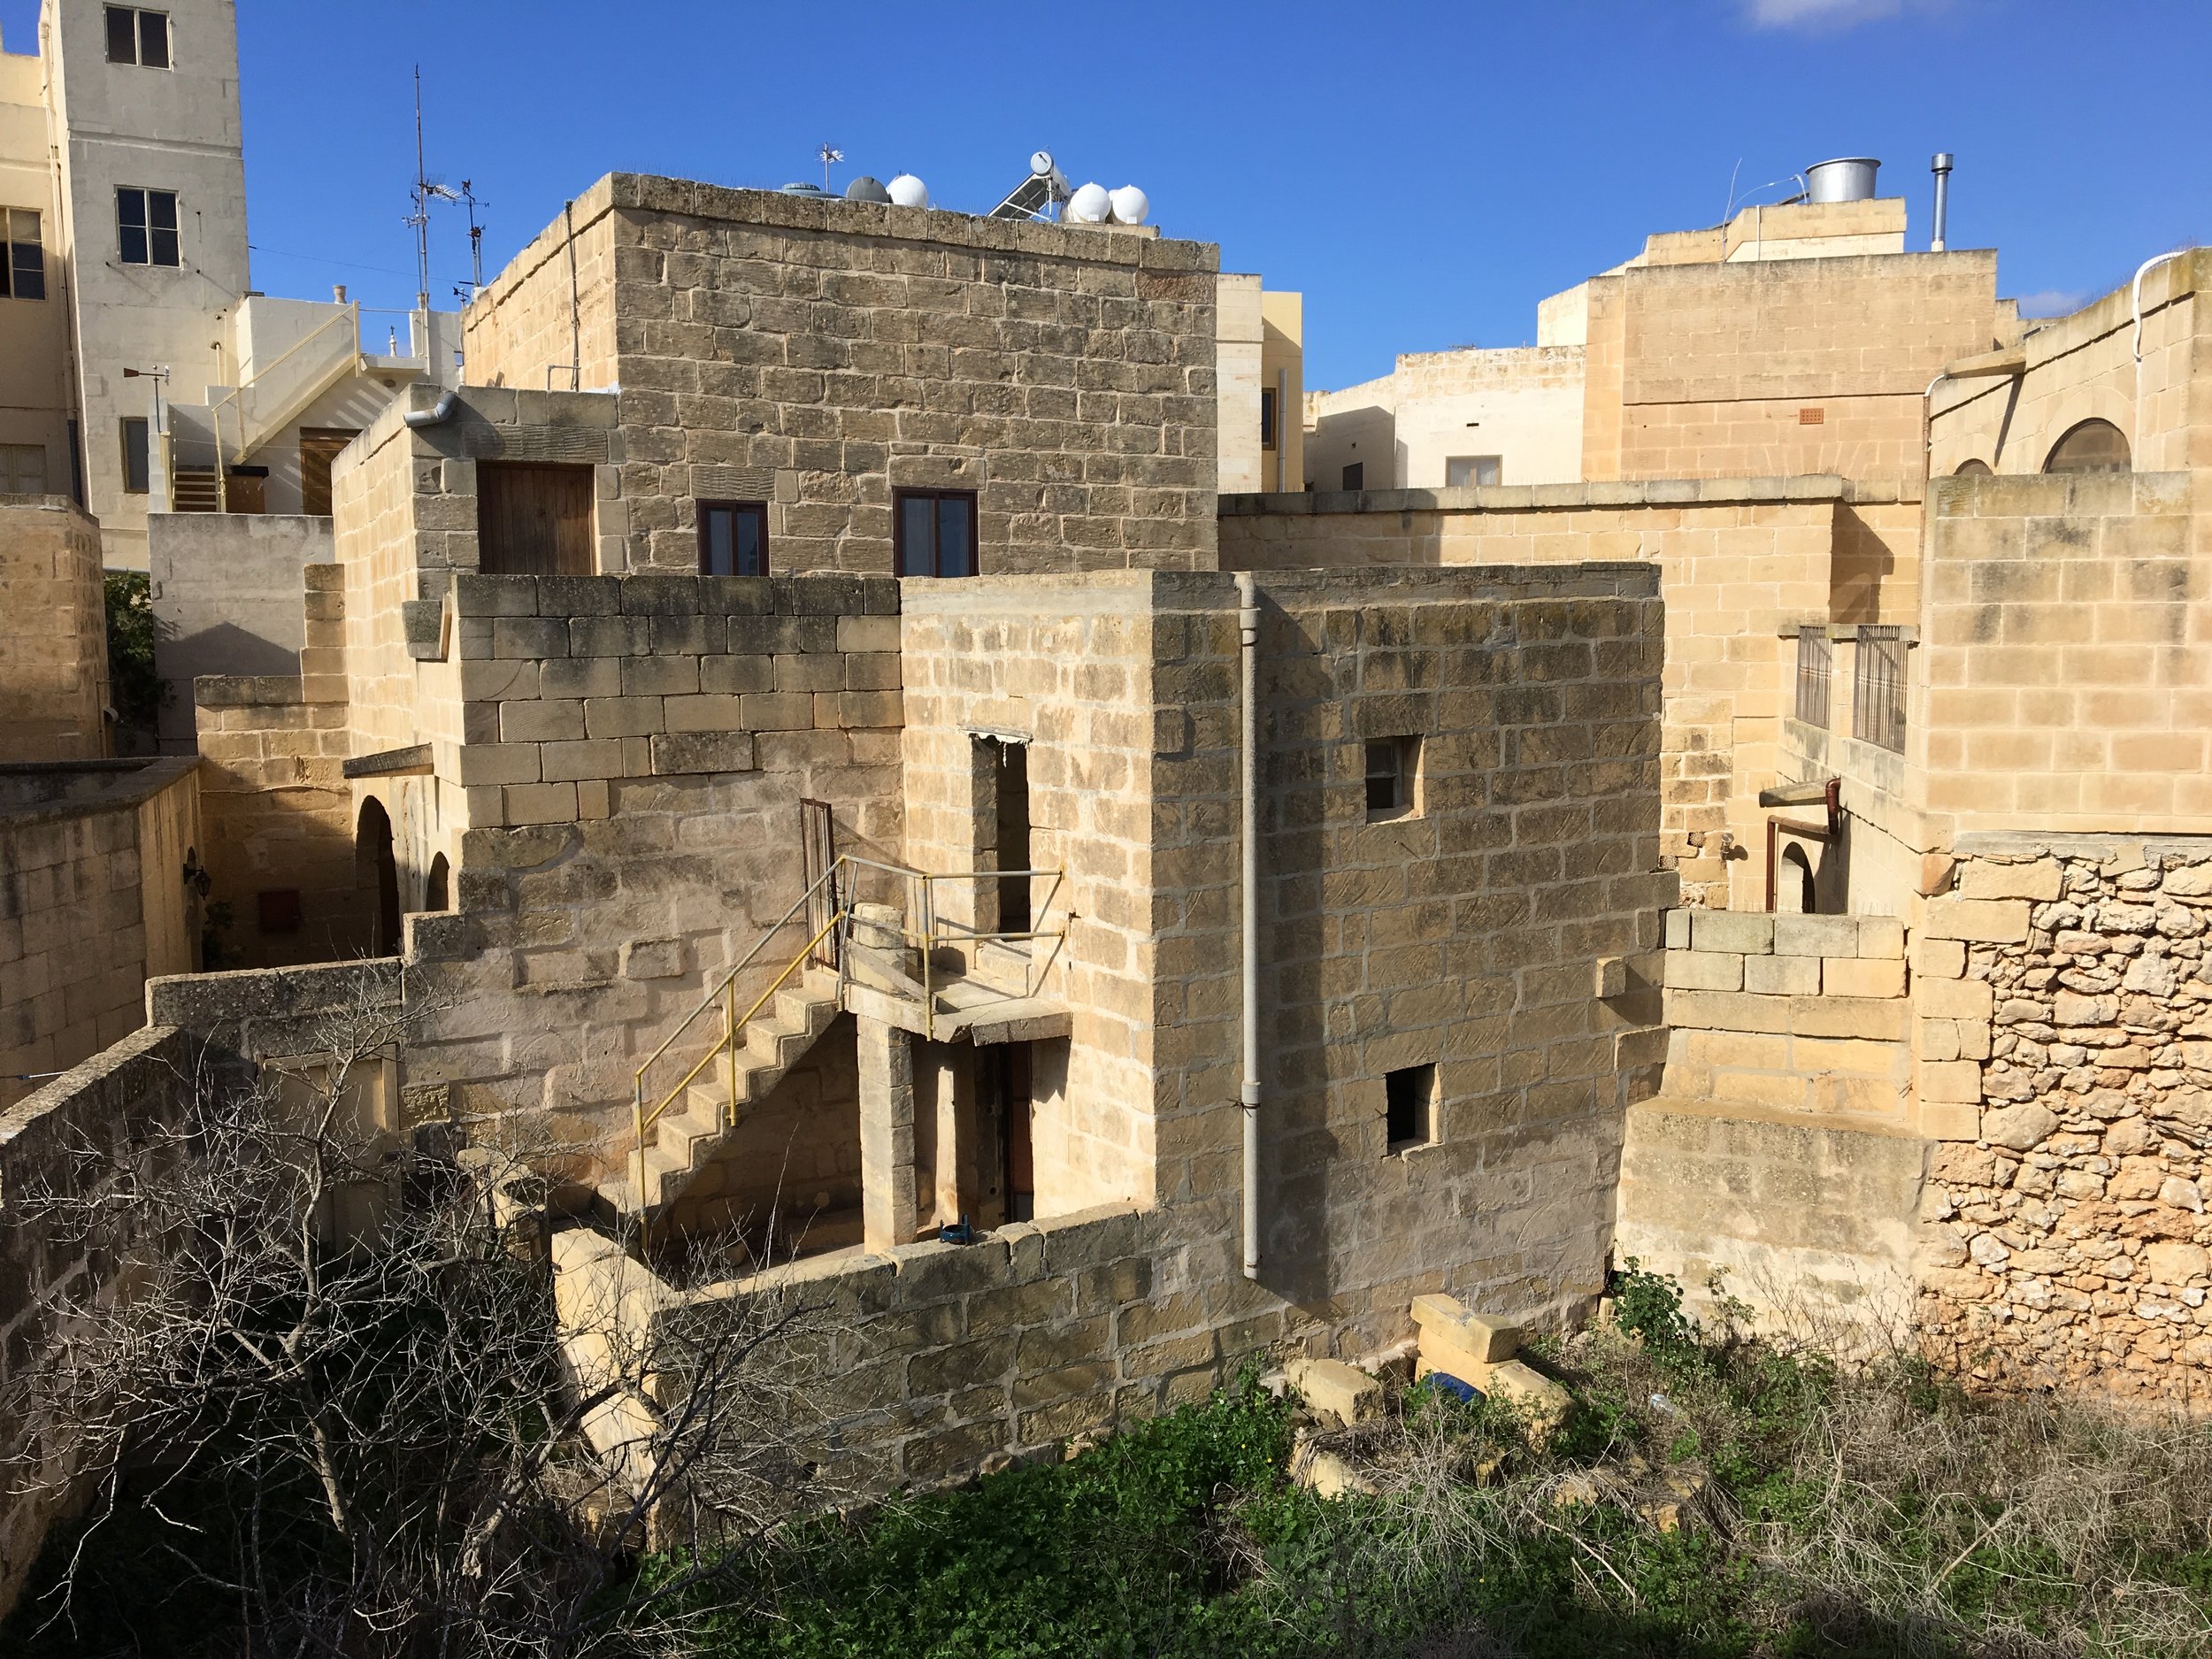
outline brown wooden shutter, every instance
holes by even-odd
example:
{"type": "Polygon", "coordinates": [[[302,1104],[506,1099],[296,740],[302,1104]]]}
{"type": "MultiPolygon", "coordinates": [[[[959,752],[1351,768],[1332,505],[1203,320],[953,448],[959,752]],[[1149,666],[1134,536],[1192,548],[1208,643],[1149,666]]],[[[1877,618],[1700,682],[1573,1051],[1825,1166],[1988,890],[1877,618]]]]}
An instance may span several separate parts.
{"type": "Polygon", "coordinates": [[[594,468],[585,465],[480,462],[477,468],[479,495],[480,570],[486,574],[591,575],[595,565],[593,523],[594,468]]]}

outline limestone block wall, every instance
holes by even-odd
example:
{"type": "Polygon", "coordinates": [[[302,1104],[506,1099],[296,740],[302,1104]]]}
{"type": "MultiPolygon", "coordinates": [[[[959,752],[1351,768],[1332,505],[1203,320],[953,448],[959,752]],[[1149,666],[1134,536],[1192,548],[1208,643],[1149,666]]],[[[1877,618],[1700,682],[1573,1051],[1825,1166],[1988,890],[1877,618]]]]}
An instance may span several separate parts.
{"type": "Polygon", "coordinates": [[[1679,870],[1689,902],[1715,909],[1763,904],[1763,872],[1731,849],[1759,846],[1765,825],[1755,798],[1783,765],[1782,723],[1793,702],[1795,632],[1801,622],[1909,619],[1917,578],[1917,502],[1904,491],[1816,479],[1770,479],[1244,498],[1224,503],[1221,534],[1224,567],[1259,570],[1645,559],[1659,567],[1668,609],[1663,765],[1663,853],[1679,870]]]}
{"type": "Polygon", "coordinates": [[[40,1087],[18,1074],[63,1071],[137,1029],[144,1021],[143,988],[148,977],[191,971],[197,955],[197,898],[187,886],[187,859],[200,841],[194,760],[186,758],[116,766],[88,778],[60,770],[0,768],[0,780],[19,800],[0,810],[0,1108],[22,1099],[40,1087]]]}
{"type": "MultiPolygon", "coordinates": [[[[903,657],[910,676],[902,757],[906,803],[905,861],[920,870],[950,872],[999,866],[978,843],[993,814],[976,774],[975,737],[991,734],[1027,743],[1032,868],[1065,870],[1065,885],[1032,884],[1040,926],[1068,929],[1064,949],[1037,950],[1046,994],[1064,1000],[1075,1020],[1065,1079],[1048,1078],[1033,1131],[1041,1215],[1150,1199],[1155,1178],[1151,1105],[1156,1087],[1152,983],[1157,963],[1153,758],[1159,745],[1157,652],[1182,650],[1179,623],[1172,644],[1161,644],[1156,581],[1144,574],[904,582],[903,657]]],[[[938,895],[949,918],[975,919],[973,887],[945,884],[938,895]]],[[[1209,689],[1217,721],[1222,686],[1209,689]]],[[[1179,732],[1179,716],[1162,714],[1179,732]]]]}
{"type": "Polygon", "coordinates": [[[2202,642],[2212,634],[2212,507],[2200,473],[1968,478],[1940,480],[1932,497],[1925,558],[1923,641],[1916,651],[1907,759],[1925,769],[1924,805],[1965,831],[2033,826],[2055,832],[2197,833],[2212,828],[2212,739],[2206,715],[2212,676],[2202,642]]]}
{"type": "Polygon", "coordinates": [[[40,761],[98,757],[110,750],[103,710],[109,701],[102,551],[97,525],[64,496],[0,496],[0,760],[40,761]]]}
{"type": "Polygon", "coordinates": [[[2207,351],[2212,330],[2202,294],[2212,283],[2212,252],[2196,248],[2152,269],[2142,278],[2142,327],[2139,342],[2131,284],[2116,289],[2067,317],[2043,321],[2021,342],[2021,373],[1947,381],[1935,389],[1930,419],[1932,472],[1949,475],[1968,461],[1979,461],[1999,474],[2038,474],[2064,433],[2085,419],[2107,419],[2128,436],[2137,472],[2174,472],[2212,465],[2212,377],[2207,351]]]}
{"type": "MultiPolygon", "coordinates": [[[[417,814],[427,840],[407,857],[449,856],[456,915],[414,920],[428,1017],[408,1065],[419,1099],[465,1114],[539,1111],[565,1145],[628,1143],[634,1071],[715,979],[773,926],[801,893],[799,799],[830,802],[842,851],[895,858],[901,840],[899,593],[887,578],[460,577],[451,584],[451,656],[460,741],[428,734],[435,776],[403,780],[415,790],[438,786],[441,815],[417,814]]],[[[738,993],[749,1003],[805,942],[802,933],[764,953],[738,993]]],[[[671,1087],[695,1055],[687,1052],[662,1080],[671,1087]]]]}
{"type": "Polygon", "coordinates": [[[1954,1115],[1936,1125],[1919,1314],[1926,1341],[1942,1362],[1979,1379],[2179,1401],[2201,1398],[2212,1363],[2212,1225],[2204,1214],[2205,1150],[2212,1133],[2212,986],[2204,972],[2204,944],[2212,923],[2212,840],[1990,834],[1962,838],[1956,893],[1929,903],[1930,933],[1951,936],[1939,961],[1931,942],[1915,1002],[1923,1017],[1955,1017],[1962,1032],[1989,1032],[1987,1056],[1932,1063],[1954,1115]]]}
{"type": "Polygon", "coordinates": [[[1663,1091],[1669,1098],[1804,1113],[1877,1118],[1909,1125],[1914,1051],[1904,924],[1890,918],[1674,911],[1666,918],[1665,1014],[1671,1030],[1663,1091]]]}
{"type": "Polygon", "coordinates": [[[159,718],[165,752],[189,752],[194,738],[192,682],[200,676],[287,675],[299,672],[304,641],[303,572],[333,561],[331,526],[328,518],[296,515],[164,512],[149,514],[147,526],[153,612],[157,619],[156,668],[174,695],[159,718]]]}
{"type": "MultiPolygon", "coordinates": [[[[572,218],[579,250],[611,242],[612,278],[580,296],[591,386],[618,384],[629,569],[696,570],[696,498],[766,500],[772,571],[888,573],[893,570],[892,490],[907,487],[976,490],[985,572],[1212,565],[1217,441],[1216,250],[1210,244],[778,195],[617,173],[577,198],[572,218]]],[[[543,386],[549,365],[570,361],[566,214],[480,293],[465,315],[470,381],[520,388],[543,386]]]]}
{"type": "Polygon", "coordinates": [[[1920,253],[1649,266],[1606,274],[1589,282],[1582,478],[1662,479],[1836,474],[1860,480],[1916,478],[1922,472],[1922,393],[1947,363],[1996,348],[2005,326],[1995,296],[1995,252],[1970,250],[1933,255],[1920,253]]]}

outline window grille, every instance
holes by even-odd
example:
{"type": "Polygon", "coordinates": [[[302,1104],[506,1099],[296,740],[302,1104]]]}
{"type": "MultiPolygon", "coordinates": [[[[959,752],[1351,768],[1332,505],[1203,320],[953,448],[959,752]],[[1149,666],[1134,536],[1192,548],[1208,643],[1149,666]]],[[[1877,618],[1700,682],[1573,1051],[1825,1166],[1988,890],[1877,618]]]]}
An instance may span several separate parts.
{"type": "Polygon", "coordinates": [[[1857,738],[1896,752],[1903,752],[1906,727],[1906,660],[1908,647],[1901,628],[1894,626],[1863,626],[1858,629],[1854,704],[1854,733],[1857,738]]]}
{"type": "Polygon", "coordinates": [[[1795,718],[1802,723],[1824,729],[1829,726],[1832,650],[1825,626],[1801,626],[1797,641],[1795,718]]]}

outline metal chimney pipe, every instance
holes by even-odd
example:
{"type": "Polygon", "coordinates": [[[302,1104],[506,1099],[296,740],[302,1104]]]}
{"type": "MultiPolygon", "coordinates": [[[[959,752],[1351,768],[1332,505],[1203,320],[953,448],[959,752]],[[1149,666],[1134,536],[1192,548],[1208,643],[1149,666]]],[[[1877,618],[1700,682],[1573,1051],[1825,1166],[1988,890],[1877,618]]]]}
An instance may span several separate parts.
{"type": "Polygon", "coordinates": [[[1947,185],[1954,161],[1952,152],[1938,152],[1932,158],[1931,165],[1934,179],[1933,227],[1930,252],[1945,252],[1947,213],[1947,185]]]}

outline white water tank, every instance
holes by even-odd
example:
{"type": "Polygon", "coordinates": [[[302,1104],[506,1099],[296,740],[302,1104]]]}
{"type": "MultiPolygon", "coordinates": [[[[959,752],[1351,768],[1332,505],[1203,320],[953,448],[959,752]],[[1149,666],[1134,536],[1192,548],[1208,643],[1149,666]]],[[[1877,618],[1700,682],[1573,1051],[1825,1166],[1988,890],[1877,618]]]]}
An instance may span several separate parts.
{"type": "Polygon", "coordinates": [[[1107,221],[1111,212],[1110,196],[1106,188],[1095,182],[1086,182],[1072,192],[1065,206],[1065,217],[1071,221],[1087,224],[1100,224],[1107,221]]]}
{"type": "Polygon", "coordinates": [[[929,195],[923,180],[911,173],[902,173],[894,177],[886,187],[892,203],[902,207],[926,209],[930,204],[929,195]]]}
{"type": "Polygon", "coordinates": [[[1873,199],[1876,192],[1876,177],[1880,163],[1876,157],[1834,158],[1806,168],[1805,174],[1808,188],[1807,199],[1813,204],[1839,203],[1873,199]]]}
{"type": "Polygon", "coordinates": [[[1148,198],[1144,191],[1133,185],[1125,185],[1110,192],[1110,212],[1115,222],[1129,226],[1137,226],[1144,223],[1149,209],[1148,198]]]}

